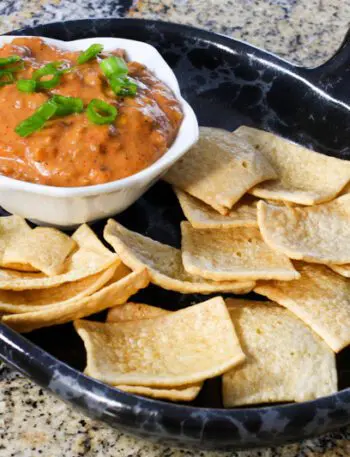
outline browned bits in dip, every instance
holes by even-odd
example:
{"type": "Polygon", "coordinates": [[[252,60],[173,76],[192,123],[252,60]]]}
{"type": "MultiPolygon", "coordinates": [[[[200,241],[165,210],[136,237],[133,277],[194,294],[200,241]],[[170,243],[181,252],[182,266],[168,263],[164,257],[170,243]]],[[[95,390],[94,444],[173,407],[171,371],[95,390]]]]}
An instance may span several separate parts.
{"type": "MultiPolygon", "coordinates": [[[[71,72],[62,75],[60,84],[50,91],[31,93],[20,92],[14,83],[0,88],[0,102],[2,113],[0,120],[0,173],[16,179],[54,186],[84,186],[104,183],[130,176],[149,166],[161,157],[171,145],[177,135],[183,116],[180,105],[171,90],[154,76],[146,67],[136,62],[128,62],[129,74],[139,85],[136,97],[117,97],[110,88],[99,67],[99,62],[95,59],[81,65],[77,65],[71,72]],[[85,106],[93,99],[100,99],[118,108],[118,116],[113,124],[105,125],[97,125],[89,122],[84,112],[54,119],[47,122],[42,130],[24,138],[15,133],[15,128],[19,123],[33,114],[35,110],[54,94],[81,98],[85,106]]],[[[19,78],[31,78],[33,71],[50,62],[63,61],[70,66],[76,64],[78,52],[65,52],[46,44],[37,38],[18,38],[0,48],[0,58],[18,54],[25,60],[25,69],[15,75],[19,78]]],[[[112,54],[124,56],[124,51],[117,50],[112,54]]]]}

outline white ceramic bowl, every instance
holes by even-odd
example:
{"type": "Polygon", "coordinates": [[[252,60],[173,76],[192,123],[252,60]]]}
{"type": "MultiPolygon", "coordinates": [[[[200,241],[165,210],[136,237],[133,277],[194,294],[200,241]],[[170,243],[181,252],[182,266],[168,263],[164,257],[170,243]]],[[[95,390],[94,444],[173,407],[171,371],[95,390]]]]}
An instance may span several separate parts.
{"type": "MultiPolygon", "coordinates": [[[[67,42],[41,37],[46,43],[51,44],[65,50],[75,51],[84,50],[94,43],[102,43],[106,51],[122,48],[126,50],[129,59],[145,64],[158,78],[170,87],[181,104],[184,116],[179,132],[174,142],[167,152],[155,163],[138,173],[126,178],[103,184],[84,187],[56,187],[30,183],[0,175],[0,206],[10,212],[24,217],[40,224],[68,227],[110,216],[118,213],[124,210],[134,202],[168,170],[198,139],[198,125],[196,117],[190,105],[182,98],[177,80],[173,72],[155,48],[149,44],[133,40],[114,38],[92,38],[67,42]]],[[[1,36],[0,41],[0,46],[13,40],[16,36],[1,36]]]]}

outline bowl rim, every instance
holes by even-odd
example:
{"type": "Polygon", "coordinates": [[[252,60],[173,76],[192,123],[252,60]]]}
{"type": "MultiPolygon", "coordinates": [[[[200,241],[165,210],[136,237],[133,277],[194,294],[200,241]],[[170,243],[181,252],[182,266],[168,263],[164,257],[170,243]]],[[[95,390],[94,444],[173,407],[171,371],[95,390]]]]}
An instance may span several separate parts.
{"type": "Polygon", "coordinates": [[[177,79],[173,71],[155,47],[145,42],[123,38],[105,37],[86,38],[68,41],[33,35],[14,35],[10,34],[0,36],[0,46],[11,42],[17,38],[39,38],[48,43],[66,49],[71,45],[76,49],[86,49],[86,44],[115,42],[113,48],[122,47],[128,52],[128,46],[135,46],[142,47],[153,53],[153,57],[157,60],[157,68],[152,70],[156,77],[170,87],[181,106],[184,116],[178,132],[172,144],[159,159],[141,171],[124,178],[96,185],[67,187],[63,186],[53,186],[23,181],[0,174],[0,190],[5,191],[9,190],[27,192],[45,196],[61,198],[87,197],[122,190],[148,182],[160,175],[176,162],[199,138],[199,128],[197,118],[191,106],[182,96],[177,79]],[[158,69],[163,69],[167,74],[167,82],[158,74],[158,69]]]}

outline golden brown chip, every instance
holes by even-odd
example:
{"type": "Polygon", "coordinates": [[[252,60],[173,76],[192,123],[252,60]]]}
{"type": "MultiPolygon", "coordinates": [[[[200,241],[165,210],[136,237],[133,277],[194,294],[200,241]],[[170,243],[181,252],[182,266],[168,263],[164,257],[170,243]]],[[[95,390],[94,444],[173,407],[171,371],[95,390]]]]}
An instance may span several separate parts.
{"type": "Polygon", "coordinates": [[[49,276],[61,274],[65,267],[64,263],[67,257],[76,246],[76,242],[71,238],[65,234],[53,228],[43,227],[36,227],[26,235],[18,238],[15,243],[11,243],[7,246],[3,255],[2,265],[5,267],[15,264],[30,264],[34,269],[39,270],[49,276]]]}
{"type": "MultiPolygon", "coordinates": [[[[0,218],[0,265],[4,267],[3,261],[3,257],[5,252],[8,247],[12,245],[16,245],[19,239],[27,237],[31,232],[32,230],[24,219],[19,216],[14,215],[0,218]]],[[[6,267],[11,268],[17,269],[21,271],[37,271],[31,265],[18,263],[16,264],[7,264],[6,267]]]]}
{"type": "Polygon", "coordinates": [[[220,296],[196,305],[158,318],[116,323],[102,323],[87,321],[77,321],[73,324],[83,340],[87,351],[87,362],[86,373],[94,378],[112,385],[133,385],[155,387],[168,387],[181,386],[201,381],[221,374],[245,360],[225,304],[220,296]]]}
{"type": "Polygon", "coordinates": [[[38,328],[61,324],[93,314],[118,304],[122,304],[126,302],[130,296],[134,295],[138,290],[147,286],[149,282],[149,276],[146,270],[141,270],[126,274],[126,270],[123,265],[119,265],[116,270],[113,277],[107,285],[90,296],[76,299],[72,299],[67,302],[63,303],[54,304],[50,306],[46,306],[43,310],[19,314],[6,315],[2,317],[2,321],[19,332],[28,332],[38,328]]]}
{"type": "Polygon", "coordinates": [[[340,275],[341,275],[347,278],[350,278],[350,264],[337,265],[333,265],[329,264],[328,267],[340,275]]]}
{"type": "Polygon", "coordinates": [[[201,383],[173,388],[168,388],[140,386],[135,386],[119,385],[115,387],[126,392],[158,399],[164,399],[172,401],[191,401],[195,399],[199,393],[203,384],[201,383]]]}
{"type": "MultiPolygon", "coordinates": [[[[185,386],[181,386],[174,388],[159,388],[140,386],[118,386],[116,387],[127,392],[147,396],[153,398],[158,398],[167,399],[173,401],[191,401],[197,396],[202,386],[202,382],[185,386]]],[[[145,304],[128,302],[128,303],[114,307],[109,309],[106,321],[109,322],[119,322],[146,319],[150,319],[171,313],[169,311],[153,306],[145,304]]]]}
{"type": "Polygon", "coordinates": [[[302,277],[295,281],[286,282],[280,281],[263,282],[258,284],[254,290],[259,293],[287,308],[313,329],[336,353],[350,344],[350,282],[332,271],[324,265],[308,264],[301,262],[294,262],[302,277]]]}
{"type": "Polygon", "coordinates": [[[226,303],[243,349],[247,357],[246,362],[224,374],[223,379],[223,402],[225,407],[264,403],[291,401],[301,402],[332,394],[337,391],[337,376],[335,354],[309,327],[287,310],[270,302],[259,302],[247,300],[226,299],[226,303]]]}
{"type": "Polygon", "coordinates": [[[250,145],[227,131],[221,129],[205,127],[200,127],[199,141],[179,160],[175,164],[165,176],[164,180],[213,207],[222,214],[227,214],[229,209],[251,188],[260,182],[277,177],[275,172],[267,160],[250,145]]]}
{"type": "Polygon", "coordinates": [[[218,292],[247,293],[255,286],[255,281],[234,281],[216,282],[192,275],[186,272],[183,266],[181,258],[181,252],[177,249],[167,245],[160,243],[142,235],[128,230],[110,218],[104,230],[104,237],[113,247],[122,261],[132,269],[147,268],[150,274],[151,282],[165,289],[177,291],[183,293],[209,293],[218,292]]]}
{"type": "Polygon", "coordinates": [[[20,272],[0,269],[0,289],[15,290],[38,289],[54,287],[67,282],[76,281],[98,273],[106,269],[113,264],[120,263],[118,256],[110,251],[103,245],[90,228],[86,225],[82,225],[72,236],[73,240],[77,243],[78,248],[72,255],[68,257],[65,263],[65,268],[62,274],[49,277],[41,273],[20,272]]]}
{"type": "MultiPolygon", "coordinates": [[[[57,287],[42,289],[30,289],[22,291],[0,290],[0,312],[10,313],[8,314],[24,313],[43,310],[47,307],[51,308],[51,305],[58,304],[64,306],[68,301],[78,299],[92,294],[103,287],[113,276],[118,265],[113,265],[105,270],[96,274],[80,280],[61,284],[57,287]]],[[[122,267],[119,265],[119,269],[122,267]]]]}
{"type": "Polygon", "coordinates": [[[257,214],[256,207],[257,201],[254,197],[247,195],[240,199],[226,215],[222,215],[203,202],[192,196],[175,188],[175,192],[177,196],[183,211],[186,217],[194,228],[227,228],[241,226],[257,226],[257,214]]]}
{"type": "Polygon", "coordinates": [[[285,280],[291,280],[299,277],[299,273],[294,268],[288,257],[269,248],[262,239],[259,230],[254,227],[239,227],[227,229],[194,229],[189,222],[181,222],[182,238],[182,258],[185,269],[190,273],[220,281],[225,280],[244,280],[267,279],[275,278],[285,280]]]}
{"type": "Polygon", "coordinates": [[[288,207],[278,206],[260,201],[258,205],[258,221],[260,230],[265,242],[273,249],[284,254],[293,259],[299,259],[314,263],[333,264],[339,264],[350,263],[350,195],[345,195],[330,202],[310,207],[288,207]]]}
{"type": "Polygon", "coordinates": [[[243,126],[236,130],[233,135],[253,146],[269,161],[277,173],[279,179],[258,184],[250,192],[257,197],[274,200],[284,200],[306,205],[311,205],[331,200],[335,197],[350,180],[350,164],[346,161],[324,155],[310,150],[265,131],[243,126]]]}
{"type": "Polygon", "coordinates": [[[128,302],[122,305],[117,306],[109,309],[107,315],[106,322],[119,322],[137,320],[153,318],[168,314],[170,312],[161,308],[141,303],[128,302]]]}

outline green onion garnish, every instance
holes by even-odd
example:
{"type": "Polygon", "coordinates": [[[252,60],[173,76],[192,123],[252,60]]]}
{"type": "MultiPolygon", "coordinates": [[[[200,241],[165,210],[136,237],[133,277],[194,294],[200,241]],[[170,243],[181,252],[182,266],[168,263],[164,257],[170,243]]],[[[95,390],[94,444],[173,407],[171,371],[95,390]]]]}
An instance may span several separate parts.
{"type": "Polygon", "coordinates": [[[123,76],[127,74],[128,72],[128,68],[125,62],[122,58],[116,56],[112,56],[105,59],[100,62],[100,66],[101,70],[107,78],[112,78],[123,76]]]}
{"type": "Polygon", "coordinates": [[[4,66],[9,64],[16,63],[22,61],[22,59],[21,57],[17,55],[13,55],[13,56],[2,58],[0,58],[0,66],[4,66]]]}
{"type": "Polygon", "coordinates": [[[57,105],[57,109],[55,115],[58,116],[63,116],[75,113],[80,113],[84,110],[83,99],[76,97],[68,97],[60,95],[54,95],[51,100],[57,105]]]}
{"type": "Polygon", "coordinates": [[[33,78],[37,83],[37,89],[51,89],[55,87],[60,83],[61,73],[58,69],[60,62],[56,62],[54,63],[50,63],[33,72],[33,78]],[[42,78],[46,76],[53,76],[47,80],[41,81],[41,77],[42,78]]]}
{"type": "Polygon", "coordinates": [[[27,93],[30,93],[35,92],[37,84],[37,83],[35,80],[31,79],[25,80],[27,79],[19,79],[16,84],[19,91],[27,93]]]}
{"type": "Polygon", "coordinates": [[[15,80],[13,75],[12,72],[5,70],[0,70],[0,87],[10,84],[12,84],[14,81],[15,80]]]}
{"type": "Polygon", "coordinates": [[[41,129],[44,125],[46,121],[53,117],[56,113],[57,109],[57,105],[51,99],[39,107],[34,113],[34,114],[23,121],[15,128],[16,133],[22,137],[28,136],[34,132],[41,129]]]}
{"type": "Polygon", "coordinates": [[[99,44],[92,44],[92,45],[80,54],[76,62],[80,65],[85,63],[90,60],[94,58],[100,53],[101,53],[103,49],[103,45],[99,44]]]}
{"type": "Polygon", "coordinates": [[[117,109],[113,106],[99,99],[92,99],[88,105],[86,111],[88,119],[93,123],[101,125],[104,124],[109,124],[113,122],[116,118],[118,113],[117,109]]]}
{"type": "Polygon", "coordinates": [[[135,96],[137,92],[137,84],[133,81],[127,76],[123,76],[125,77],[113,78],[109,78],[109,83],[113,91],[116,95],[123,96],[135,96]]]}

